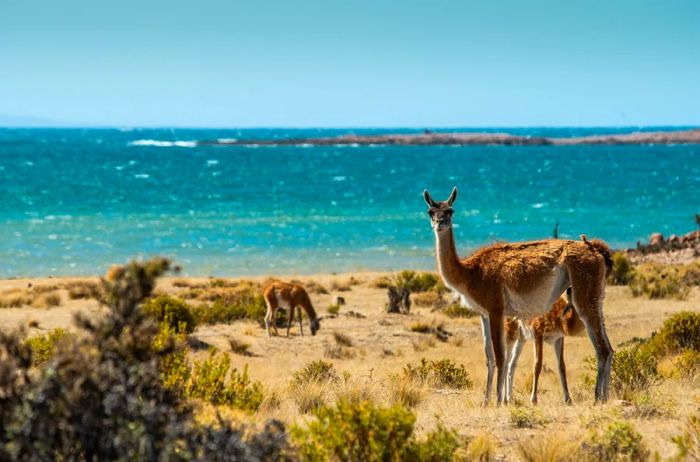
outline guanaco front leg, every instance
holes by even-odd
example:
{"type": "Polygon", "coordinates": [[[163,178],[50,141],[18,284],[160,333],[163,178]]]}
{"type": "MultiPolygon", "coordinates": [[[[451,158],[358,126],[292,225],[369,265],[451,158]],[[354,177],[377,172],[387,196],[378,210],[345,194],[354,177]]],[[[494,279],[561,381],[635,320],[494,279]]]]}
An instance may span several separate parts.
{"type": "Polygon", "coordinates": [[[301,336],[304,336],[303,332],[303,328],[302,309],[300,305],[298,308],[297,306],[298,312],[298,317],[299,321],[300,329],[301,336]]]}
{"type": "Polygon", "coordinates": [[[286,336],[289,337],[290,333],[290,329],[294,319],[295,309],[296,308],[292,307],[288,310],[288,319],[287,332],[286,336]]]}
{"type": "Polygon", "coordinates": [[[543,354],[543,335],[535,333],[535,360],[533,372],[533,385],[531,399],[532,404],[537,404],[538,384],[539,376],[542,368],[543,354]]]}

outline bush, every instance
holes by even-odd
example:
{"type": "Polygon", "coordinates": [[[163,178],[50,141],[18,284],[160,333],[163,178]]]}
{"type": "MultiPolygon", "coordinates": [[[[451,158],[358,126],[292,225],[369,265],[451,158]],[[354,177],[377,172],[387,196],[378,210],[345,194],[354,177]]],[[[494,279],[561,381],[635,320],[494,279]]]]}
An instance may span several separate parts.
{"type": "Polygon", "coordinates": [[[419,442],[415,441],[408,445],[405,456],[403,460],[419,462],[437,462],[450,461],[454,460],[455,451],[461,446],[462,442],[455,431],[448,429],[438,420],[437,429],[427,434],[425,440],[419,442]]]}
{"type": "Polygon", "coordinates": [[[607,279],[609,284],[614,285],[626,285],[631,282],[634,277],[634,269],[632,264],[628,258],[626,253],[622,252],[615,252],[612,257],[613,259],[613,268],[611,273],[607,279]]]}
{"type": "Polygon", "coordinates": [[[73,281],[65,284],[64,288],[68,290],[68,295],[71,300],[80,299],[88,299],[92,298],[96,299],[99,298],[99,285],[96,283],[85,281],[73,281]]]}
{"type": "Polygon", "coordinates": [[[690,416],[686,422],[686,431],[681,435],[674,437],[672,441],[676,444],[679,453],[676,460],[692,460],[696,461],[700,460],[700,416],[690,416]]]}
{"type": "Polygon", "coordinates": [[[156,349],[154,342],[158,329],[139,305],[152,293],[156,278],[169,269],[170,263],[164,259],[153,259],[143,263],[133,262],[125,266],[112,268],[102,283],[101,301],[109,307],[106,314],[96,319],[78,315],[75,322],[86,334],[58,342],[53,359],[35,373],[27,373],[31,363],[31,349],[19,340],[19,336],[0,331],[0,355],[3,359],[0,383],[0,460],[284,460],[286,447],[284,426],[278,422],[268,423],[262,432],[245,438],[246,428],[233,429],[230,422],[220,419],[216,425],[195,424],[192,408],[172,390],[164,387],[160,376],[161,361],[175,352],[173,342],[166,339],[156,349]]]}
{"type": "Polygon", "coordinates": [[[313,412],[315,420],[308,423],[306,427],[294,426],[291,431],[292,437],[297,444],[301,460],[306,461],[400,461],[407,448],[412,436],[415,417],[411,412],[400,407],[380,408],[368,402],[353,404],[341,400],[332,407],[321,407],[313,412]]]}
{"type": "Polygon", "coordinates": [[[540,408],[529,408],[521,406],[514,406],[510,408],[510,420],[512,425],[518,428],[532,428],[536,426],[547,424],[547,421],[542,414],[540,408]]]}
{"type": "Polygon", "coordinates": [[[312,382],[333,382],[338,381],[339,377],[332,363],[321,360],[317,360],[307,364],[303,369],[302,369],[293,373],[292,384],[299,387],[312,382]]]}
{"type": "Polygon", "coordinates": [[[389,381],[388,396],[388,400],[391,405],[399,405],[408,408],[416,407],[424,398],[424,392],[423,385],[418,381],[404,375],[395,374],[390,376],[389,381]]]}
{"type": "MultiPolygon", "coordinates": [[[[611,369],[610,384],[610,390],[619,398],[628,400],[632,399],[637,392],[646,389],[654,383],[659,377],[657,369],[657,359],[646,345],[642,344],[619,350],[614,353],[611,369]]],[[[584,382],[588,385],[594,385],[597,368],[597,360],[590,356],[583,359],[589,372],[582,377],[584,382]]]]}
{"type": "Polygon", "coordinates": [[[235,339],[236,338],[229,338],[229,345],[233,353],[240,355],[246,356],[250,356],[252,354],[248,351],[251,345],[249,343],[235,339]]]}
{"type": "Polygon", "coordinates": [[[229,323],[237,320],[248,319],[258,322],[262,327],[264,324],[264,317],[267,310],[263,295],[254,287],[250,286],[246,286],[231,290],[215,297],[211,305],[203,304],[195,307],[193,311],[196,319],[199,323],[208,324],[229,323]]]}
{"type": "Polygon", "coordinates": [[[700,372],[700,351],[689,349],[685,349],[672,361],[674,365],[679,377],[683,379],[694,379],[700,372]]]}
{"type": "Polygon", "coordinates": [[[573,462],[577,460],[576,453],[578,446],[576,442],[571,440],[564,436],[555,434],[539,438],[529,438],[518,442],[517,448],[517,452],[522,462],[573,462]]]}
{"type": "Polygon", "coordinates": [[[340,306],[337,304],[332,304],[328,306],[327,311],[328,313],[332,315],[336,315],[338,314],[340,310],[340,306]]]}
{"type": "Polygon", "coordinates": [[[684,280],[678,266],[674,265],[665,265],[654,263],[638,265],[633,277],[628,284],[634,296],[644,296],[650,299],[664,299],[668,298],[683,299],[687,297],[690,287],[684,280]]]}
{"type": "Polygon", "coordinates": [[[436,361],[429,361],[422,357],[420,363],[416,364],[410,363],[405,366],[403,371],[405,376],[418,381],[435,387],[460,389],[471,388],[473,385],[468,373],[463,365],[457,365],[452,361],[448,359],[444,359],[436,361]]]}
{"type": "Polygon", "coordinates": [[[477,312],[461,305],[462,304],[457,303],[453,303],[445,308],[442,313],[451,318],[469,318],[474,317],[480,315],[477,312]]]}
{"type": "Polygon", "coordinates": [[[211,351],[209,357],[202,361],[195,361],[183,388],[186,397],[203,399],[215,405],[226,405],[249,411],[256,411],[264,399],[262,385],[258,382],[251,383],[247,371],[247,366],[239,373],[236,368],[231,369],[230,358],[227,354],[211,351]]]}
{"type": "Polygon", "coordinates": [[[149,299],[143,304],[142,309],[156,321],[170,326],[176,332],[193,333],[196,327],[196,321],[192,312],[192,308],[189,304],[182,300],[165,294],[162,294],[149,299]]]}
{"type": "Polygon", "coordinates": [[[56,328],[45,334],[32,337],[25,340],[25,344],[30,348],[32,355],[32,365],[37,366],[45,363],[53,357],[57,347],[57,343],[69,335],[64,329],[56,328]]]}
{"type": "Polygon", "coordinates": [[[581,450],[581,456],[580,460],[592,461],[628,461],[633,462],[646,460],[649,456],[649,452],[646,448],[642,441],[642,437],[634,428],[630,423],[623,421],[611,422],[602,432],[593,431],[582,445],[581,450]]]}
{"type": "Polygon", "coordinates": [[[675,314],[665,320],[659,332],[650,341],[651,347],[656,354],[671,354],[680,353],[684,350],[692,350],[700,353],[700,313],[687,311],[683,311],[675,314]]]}
{"type": "Polygon", "coordinates": [[[435,288],[439,281],[439,277],[435,274],[426,272],[420,273],[409,270],[403,270],[394,276],[394,285],[399,290],[404,288],[412,292],[426,292],[435,288]]]}

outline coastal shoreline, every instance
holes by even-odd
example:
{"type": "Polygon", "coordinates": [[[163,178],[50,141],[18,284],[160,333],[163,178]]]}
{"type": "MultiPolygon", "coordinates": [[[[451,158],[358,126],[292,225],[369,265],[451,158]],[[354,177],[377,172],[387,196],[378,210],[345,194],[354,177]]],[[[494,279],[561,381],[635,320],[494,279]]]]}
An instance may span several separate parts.
{"type": "Polygon", "coordinates": [[[320,137],[273,139],[225,139],[198,141],[196,145],[241,146],[259,145],[263,146],[294,145],[325,146],[332,145],[358,145],[362,146],[375,145],[416,145],[420,146],[433,145],[500,145],[539,146],[552,145],[556,146],[579,145],[620,145],[671,144],[700,144],[700,129],[673,131],[638,132],[622,134],[591,135],[574,137],[537,137],[514,135],[506,133],[437,133],[426,131],[420,134],[353,135],[345,135],[334,137],[320,137]]]}

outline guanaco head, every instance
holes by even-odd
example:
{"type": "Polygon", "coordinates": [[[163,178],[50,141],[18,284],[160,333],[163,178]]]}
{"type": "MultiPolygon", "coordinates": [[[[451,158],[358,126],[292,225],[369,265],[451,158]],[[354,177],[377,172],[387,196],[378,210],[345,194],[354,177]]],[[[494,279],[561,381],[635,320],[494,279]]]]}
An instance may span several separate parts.
{"type": "Polygon", "coordinates": [[[312,335],[316,335],[317,332],[320,328],[320,322],[321,318],[316,318],[310,321],[310,327],[312,335]]]}
{"type": "Polygon", "coordinates": [[[428,191],[424,190],[424,198],[429,208],[428,213],[430,216],[432,226],[435,231],[440,232],[451,228],[452,224],[453,209],[452,205],[456,199],[457,195],[457,188],[454,187],[449,197],[446,201],[437,202],[433,200],[428,191]]]}

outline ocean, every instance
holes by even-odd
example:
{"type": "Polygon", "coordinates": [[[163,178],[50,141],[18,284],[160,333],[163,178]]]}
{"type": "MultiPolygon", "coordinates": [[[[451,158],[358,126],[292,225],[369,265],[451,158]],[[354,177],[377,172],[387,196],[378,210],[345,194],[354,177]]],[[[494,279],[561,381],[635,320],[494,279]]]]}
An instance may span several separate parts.
{"type": "MultiPolygon", "coordinates": [[[[657,231],[668,234],[695,230],[694,213],[700,213],[700,145],[598,146],[322,146],[196,146],[198,140],[324,136],[344,134],[421,132],[409,129],[360,130],[218,129],[0,129],[0,277],[102,274],[109,265],[152,255],[166,255],[182,266],[184,276],[229,276],[434,268],[434,239],[421,193],[427,187],[435,199],[445,199],[454,185],[459,188],[454,220],[457,245],[462,255],[490,242],[549,238],[558,221],[561,238],[600,237],[616,248],[630,247],[657,231]]],[[[627,132],[633,129],[540,129],[484,129],[536,136],[567,136],[627,132]]]]}

